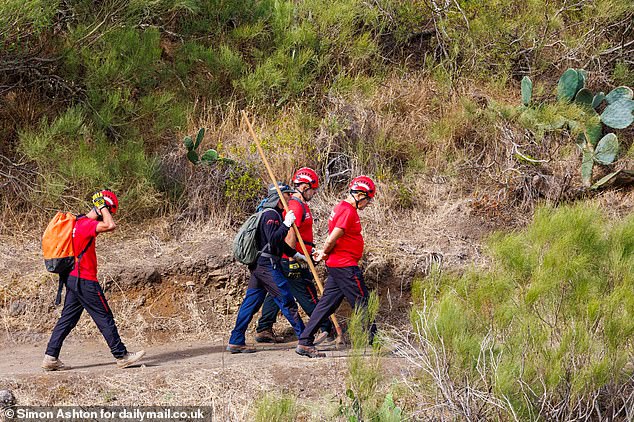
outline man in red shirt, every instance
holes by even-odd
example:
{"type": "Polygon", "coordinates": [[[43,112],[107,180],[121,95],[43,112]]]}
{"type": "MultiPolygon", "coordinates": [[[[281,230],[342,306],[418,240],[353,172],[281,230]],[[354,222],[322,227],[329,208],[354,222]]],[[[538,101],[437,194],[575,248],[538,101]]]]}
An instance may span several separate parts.
{"type": "Polygon", "coordinates": [[[65,281],[66,293],[61,316],[54,328],[46,350],[45,357],[42,364],[43,369],[49,371],[68,369],[59,358],[60,351],[64,340],[78,322],[84,309],[89,313],[107,342],[119,368],[125,368],[137,362],[145,355],[145,351],[128,352],[119,335],[112,312],[108,304],[97,278],[97,262],[95,242],[97,234],[113,231],[116,227],[113,217],[118,208],[118,199],[114,193],[107,190],[103,190],[94,194],[92,198],[93,209],[85,215],[78,216],[73,232],[73,249],[77,255],[74,269],[70,273],[65,281]]]}
{"type": "MultiPolygon", "coordinates": [[[[328,275],[322,296],[314,310],[304,330],[300,336],[296,352],[301,355],[311,357],[325,357],[314,346],[315,334],[321,322],[333,314],[345,297],[353,308],[357,307],[366,308],[369,294],[360,269],[358,263],[362,256],[364,244],[358,210],[362,210],[369,205],[375,195],[376,189],[374,182],[368,176],[358,176],[351,181],[349,195],[334,208],[329,219],[329,234],[322,250],[316,252],[315,261],[326,260],[328,275]]],[[[376,328],[372,323],[371,330],[372,337],[376,328]]]]}
{"type": "MultiPolygon", "coordinates": [[[[316,193],[319,186],[319,181],[317,173],[312,168],[304,167],[297,170],[293,176],[292,181],[295,192],[288,202],[288,206],[298,218],[294,221],[310,254],[313,249],[313,218],[308,203],[316,193]]],[[[291,293],[306,313],[310,317],[318,301],[318,296],[311,271],[306,263],[297,261],[283,254],[281,261],[281,268],[288,281],[291,293]]],[[[262,343],[272,343],[284,340],[275,336],[272,329],[280,309],[268,293],[262,308],[262,315],[257,324],[255,341],[262,343]]],[[[334,341],[330,319],[325,319],[320,326],[321,332],[316,344],[330,336],[334,341]]],[[[290,230],[286,240],[298,253],[303,254],[301,246],[295,237],[294,231],[290,230]]]]}

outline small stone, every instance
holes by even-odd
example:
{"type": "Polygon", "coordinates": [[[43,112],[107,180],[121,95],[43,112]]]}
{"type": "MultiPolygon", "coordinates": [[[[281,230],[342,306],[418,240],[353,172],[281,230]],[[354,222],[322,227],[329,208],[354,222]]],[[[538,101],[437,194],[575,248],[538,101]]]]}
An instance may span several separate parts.
{"type": "Polygon", "coordinates": [[[14,301],[10,306],[9,311],[9,315],[12,316],[16,316],[20,315],[24,313],[26,309],[26,305],[24,302],[20,301],[14,301]]]}
{"type": "Polygon", "coordinates": [[[15,405],[16,404],[16,400],[14,395],[13,394],[10,390],[0,390],[0,408],[10,407],[15,405]]]}

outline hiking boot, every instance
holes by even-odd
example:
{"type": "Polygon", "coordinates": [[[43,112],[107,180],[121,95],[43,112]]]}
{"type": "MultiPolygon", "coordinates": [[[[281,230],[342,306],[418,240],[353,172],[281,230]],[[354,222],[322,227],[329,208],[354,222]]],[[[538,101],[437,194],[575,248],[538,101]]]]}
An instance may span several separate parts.
{"type": "Polygon", "coordinates": [[[329,342],[328,338],[329,340],[330,338],[330,342],[334,341],[334,337],[330,335],[327,331],[320,331],[315,337],[314,342],[313,340],[313,345],[318,345],[322,343],[323,342],[329,342]]]}
{"type": "Polygon", "coordinates": [[[272,329],[267,329],[265,330],[257,333],[255,337],[255,341],[259,343],[283,343],[284,341],[284,337],[278,336],[274,334],[272,329]]]}
{"type": "Polygon", "coordinates": [[[44,359],[41,366],[45,371],[53,371],[66,370],[71,368],[65,365],[62,361],[57,358],[47,355],[45,355],[44,359]]]}
{"type": "Polygon", "coordinates": [[[296,348],[296,353],[300,355],[312,358],[319,358],[326,357],[326,354],[318,351],[314,346],[310,346],[300,345],[298,344],[296,348]]]}
{"type": "Polygon", "coordinates": [[[231,354],[244,353],[252,353],[256,352],[256,348],[244,345],[237,345],[229,344],[226,349],[226,351],[230,352],[231,354]]]}
{"type": "Polygon", "coordinates": [[[130,366],[136,363],[147,353],[143,350],[141,350],[137,352],[127,353],[122,357],[116,359],[117,366],[120,368],[125,368],[130,366]]]}

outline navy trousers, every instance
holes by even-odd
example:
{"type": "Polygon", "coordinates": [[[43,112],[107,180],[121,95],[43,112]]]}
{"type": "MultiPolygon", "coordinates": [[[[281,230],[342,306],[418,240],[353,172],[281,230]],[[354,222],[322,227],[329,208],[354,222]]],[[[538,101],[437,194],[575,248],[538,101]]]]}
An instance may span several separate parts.
{"type": "MultiPolygon", "coordinates": [[[[314,284],[312,274],[309,268],[301,268],[301,277],[297,278],[287,277],[291,293],[302,308],[310,318],[318,302],[318,298],[317,291],[314,284]]],[[[262,309],[262,314],[257,325],[256,331],[261,332],[272,328],[276,321],[280,309],[270,294],[267,294],[262,309]]],[[[333,334],[333,325],[327,317],[320,325],[321,330],[333,334]]],[[[283,258],[281,262],[281,267],[284,274],[288,274],[288,269],[289,261],[283,258]]]]}
{"type": "Polygon", "coordinates": [[[123,357],[127,352],[126,348],[121,339],[116,326],[113,316],[99,282],[69,276],[65,284],[66,290],[64,305],[61,316],[54,328],[46,350],[46,354],[58,358],[63,342],[79,320],[84,309],[88,312],[102,334],[115,358],[123,357]]]}
{"type": "Polygon", "coordinates": [[[266,265],[259,264],[251,273],[245,297],[239,309],[235,326],[231,333],[229,343],[233,345],[245,345],[245,334],[254,314],[258,312],[264,301],[267,291],[273,298],[273,299],[293,328],[298,338],[305,327],[299,315],[297,305],[290,291],[287,280],[278,266],[266,265]]]}
{"type": "MultiPolygon", "coordinates": [[[[335,268],[328,267],[328,276],[324,287],[324,291],[313,312],[307,324],[305,329],[299,337],[299,344],[309,346],[313,345],[315,334],[321,323],[335,312],[345,298],[350,304],[354,308],[358,307],[363,309],[367,308],[369,293],[364,281],[362,273],[358,266],[353,266],[349,267],[335,268]]],[[[377,327],[372,323],[370,329],[370,343],[371,343],[377,327]]]]}

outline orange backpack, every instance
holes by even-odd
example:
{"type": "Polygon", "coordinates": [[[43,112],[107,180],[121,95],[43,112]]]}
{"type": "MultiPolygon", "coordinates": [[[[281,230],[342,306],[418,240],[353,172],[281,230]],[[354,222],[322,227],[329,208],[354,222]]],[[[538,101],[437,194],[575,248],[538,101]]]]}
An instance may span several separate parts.
{"type": "MultiPolygon", "coordinates": [[[[71,213],[57,212],[53,219],[50,221],[42,237],[42,248],[46,269],[50,272],[59,274],[59,286],[55,303],[57,306],[61,301],[61,295],[62,289],[68,276],[75,266],[76,258],[73,248],[73,237],[75,225],[78,217],[71,213]]],[[[77,257],[78,262],[92,243],[92,238],[83,250],[77,257]]]]}

